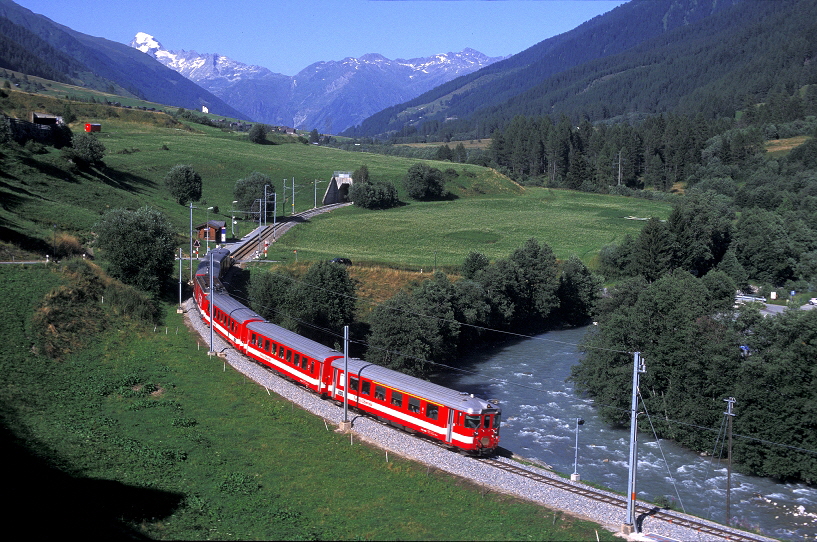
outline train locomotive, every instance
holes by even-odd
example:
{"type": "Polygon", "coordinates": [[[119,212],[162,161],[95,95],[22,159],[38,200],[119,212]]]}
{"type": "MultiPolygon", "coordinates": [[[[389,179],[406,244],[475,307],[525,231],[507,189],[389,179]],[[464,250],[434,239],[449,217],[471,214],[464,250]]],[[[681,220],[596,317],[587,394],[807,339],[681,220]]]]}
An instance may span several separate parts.
{"type": "Polygon", "coordinates": [[[345,367],[348,362],[349,406],[353,409],[405,430],[423,435],[453,449],[476,455],[490,455],[498,448],[501,417],[501,410],[498,404],[413,377],[355,358],[345,359],[342,353],[272,323],[231,297],[220,281],[233,263],[227,248],[216,248],[208,253],[198,266],[194,282],[194,297],[205,323],[210,324],[211,302],[213,331],[219,334],[241,353],[325,398],[341,402],[345,400],[346,382],[345,367]],[[211,264],[213,269],[212,290],[210,276],[211,264]]]}

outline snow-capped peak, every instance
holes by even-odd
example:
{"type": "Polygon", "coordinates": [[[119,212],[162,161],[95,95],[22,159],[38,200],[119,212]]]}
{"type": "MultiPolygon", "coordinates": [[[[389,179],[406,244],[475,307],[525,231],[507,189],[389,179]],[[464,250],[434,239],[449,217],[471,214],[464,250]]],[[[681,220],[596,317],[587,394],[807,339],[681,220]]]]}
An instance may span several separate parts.
{"type": "Polygon", "coordinates": [[[160,42],[151,35],[143,32],[138,32],[130,45],[144,53],[148,53],[152,50],[162,50],[163,48],[160,42]]]}

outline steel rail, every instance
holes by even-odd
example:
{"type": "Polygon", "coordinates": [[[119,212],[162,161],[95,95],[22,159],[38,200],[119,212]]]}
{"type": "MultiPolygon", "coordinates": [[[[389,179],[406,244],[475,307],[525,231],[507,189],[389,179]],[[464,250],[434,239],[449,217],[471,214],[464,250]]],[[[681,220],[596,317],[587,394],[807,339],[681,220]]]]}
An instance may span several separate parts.
{"type": "MultiPolygon", "coordinates": [[[[627,502],[625,498],[609,494],[588,486],[581,486],[574,483],[536,473],[525,468],[507,464],[492,458],[478,458],[477,460],[496,468],[593,500],[618,507],[624,510],[627,508],[627,502]]],[[[709,536],[716,536],[722,539],[739,542],[753,542],[769,540],[761,535],[754,536],[750,533],[738,531],[706,523],[685,515],[677,515],[657,507],[645,507],[641,505],[636,505],[636,513],[640,516],[647,516],[690,529],[709,536]]]]}

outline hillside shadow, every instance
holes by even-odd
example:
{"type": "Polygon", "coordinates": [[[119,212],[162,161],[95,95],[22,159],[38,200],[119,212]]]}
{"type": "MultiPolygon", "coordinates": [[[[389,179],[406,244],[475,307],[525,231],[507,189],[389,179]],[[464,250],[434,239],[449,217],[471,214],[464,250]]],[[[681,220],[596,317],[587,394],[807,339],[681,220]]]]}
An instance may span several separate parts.
{"type": "Polygon", "coordinates": [[[24,234],[12,228],[18,225],[0,218],[0,240],[13,244],[24,250],[34,253],[45,254],[51,254],[53,251],[53,246],[45,241],[41,239],[24,234]]]}
{"type": "Polygon", "coordinates": [[[54,466],[61,460],[46,445],[34,444],[41,449],[37,453],[25,444],[33,439],[21,437],[8,428],[9,409],[4,406],[3,424],[0,428],[0,451],[8,465],[12,465],[8,477],[11,498],[4,507],[5,518],[25,531],[36,532],[38,536],[60,539],[73,532],[84,539],[149,539],[130,525],[153,521],[170,516],[182,503],[184,495],[153,489],[131,486],[114,481],[89,478],[70,474],[54,466]]]}
{"type": "Polygon", "coordinates": [[[37,170],[44,175],[64,181],[64,182],[75,183],[79,182],[75,175],[69,171],[63,169],[43,161],[34,159],[30,157],[20,157],[19,161],[23,164],[33,169],[37,170]]]}
{"type": "Polygon", "coordinates": [[[116,170],[107,167],[103,167],[99,169],[94,169],[89,172],[96,179],[114,188],[137,194],[143,194],[147,188],[156,188],[156,183],[144,177],[129,173],[116,170]]]}

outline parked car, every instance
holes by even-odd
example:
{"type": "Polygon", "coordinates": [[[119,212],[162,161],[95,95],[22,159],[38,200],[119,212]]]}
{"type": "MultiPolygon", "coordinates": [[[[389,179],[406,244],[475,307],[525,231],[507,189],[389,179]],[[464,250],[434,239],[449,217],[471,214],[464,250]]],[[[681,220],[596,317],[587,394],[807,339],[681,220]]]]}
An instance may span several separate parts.
{"type": "Polygon", "coordinates": [[[817,298],[811,298],[808,303],[811,305],[817,305],[817,298]]]}
{"type": "Polygon", "coordinates": [[[331,263],[335,263],[342,264],[347,266],[351,266],[352,264],[351,260],[347,258],[338,257],[331,260],[330,261],[331,263]]]}

